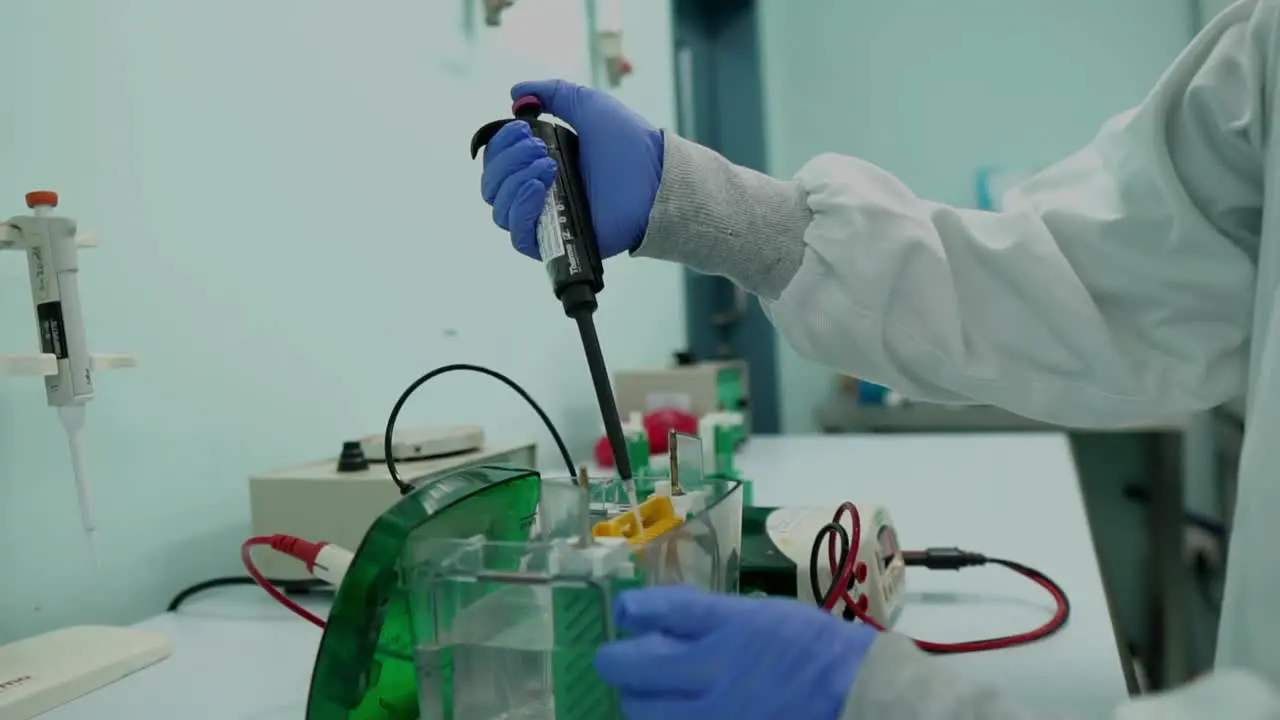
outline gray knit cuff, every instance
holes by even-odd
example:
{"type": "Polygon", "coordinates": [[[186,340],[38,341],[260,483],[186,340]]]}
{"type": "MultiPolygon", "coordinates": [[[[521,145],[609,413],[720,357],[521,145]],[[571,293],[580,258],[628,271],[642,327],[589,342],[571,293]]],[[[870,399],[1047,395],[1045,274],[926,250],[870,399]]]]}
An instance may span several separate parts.
{"type": "Polygon", "coordinates": [[[776,300],[798,271],[805,248],[803,235],[811,220],[805,192],[797,181],[780,181],[732,163],[711,150],[664,131],[664,161],[662,179],[644,239],[634,255],[677,262],[704,273],[728,277],[743,288],[768,300],[776,300]]]}

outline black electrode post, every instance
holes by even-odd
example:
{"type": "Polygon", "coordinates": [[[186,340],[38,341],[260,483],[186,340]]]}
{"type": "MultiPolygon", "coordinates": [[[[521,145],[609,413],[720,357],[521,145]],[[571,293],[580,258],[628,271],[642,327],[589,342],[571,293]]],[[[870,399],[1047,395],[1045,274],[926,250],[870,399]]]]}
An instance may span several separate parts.
{"type": "Polygon", "coordinates": [[[527,122],[534,136],[546,144],[548,154],[557,164],[557,176],[548,193],[545,205],[537,225],[537,241],[539,254],[548,271],[556,297],[561,301],[567,316],[577,323],[604,426],[619,476],[625,481],[632,480],[632,470],[623,429],[592,315],[598,307],[597,294],[603,290],[603,268],[596,242],[585,186],[579,171],[577,134],[567,126],[539,119],[543,109],[541,101],[533,97],[522,97],[512,104],[513,117],[488,123],[477,131],[471,142],[471,154],[473,159],[503,126],[514,121],[527,122]]]}

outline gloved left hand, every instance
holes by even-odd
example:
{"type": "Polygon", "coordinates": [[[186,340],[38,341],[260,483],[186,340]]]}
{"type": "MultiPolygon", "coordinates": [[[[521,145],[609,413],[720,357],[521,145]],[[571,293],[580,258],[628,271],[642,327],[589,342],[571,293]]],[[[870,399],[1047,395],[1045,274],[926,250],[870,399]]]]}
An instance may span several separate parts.
{"type": "Polygon", "coordinates": [[[716,718],[803,718],[807,720],[839,720],[859,667],[878,633],[867,625],[842,621],[816,607],[789,600],[716,595],[682,585],[630,591],[619,596],[615,619],[620,631],[631,636],[611,643],[598,652],[595,666],[605,682],[619,690],[624,714],[628,720],[710,720],[716,718]]]}

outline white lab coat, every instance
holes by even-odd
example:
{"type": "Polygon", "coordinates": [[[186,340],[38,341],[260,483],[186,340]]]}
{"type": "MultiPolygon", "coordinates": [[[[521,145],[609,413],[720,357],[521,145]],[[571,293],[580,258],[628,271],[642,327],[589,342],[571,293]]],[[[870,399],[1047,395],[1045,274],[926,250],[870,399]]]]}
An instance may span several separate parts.
{"type": "Polygon", "coordinates": [[[823,156],[811,162],[798,174],[815,217],[804,236],[808,249],[795,278],[768,308],[781,333],[802,355],[924,401],[993,403],[1033,418],[1076,426],[1110,426],[1171,418],[1213,407],[1247,392],[1247,418],[1216,668],[1246,670],[1119,711],[1119,717],[1280,718],[1280,521],[1280,294],[1280,139],[1273,137],[1280,123],[1280,1],[1250,0],[1233,6],[1192,43],[1141,106],[1112,120],[1088,148],[1015,189],[1001,215],[961,210],[920,200],[885,172],[849,157],[823,156]],[[814,321],[816,309],[824,318],[843,317],[837,327],[814,321]]]}
{"type": "Polygon", "coordinates": [[[1141,106],[1110,121],[1089,147],[1016,188],[999,214],[954,208],[920,199],[891,174],[853,158],[828,154],[810,161],[790,183],[763,178],[673,136],[667,147],[663,183],[639,254],[677,260],[702,271],[725,275],[758,294],[780,332],[801,355],[843,372],[888,386],[914,399],[946,403],[991,403],[1033,418],[1074,426],[1112,426],[1172,418],[1216,406],[1247,392],[1247,425],[1215,674],[1188,688],[1117,709],[1117,718],[1280,718],[1280,520],[1280,400],[1280,179],[1280,142],[1273,138],[1280,119],[1280,0],[1244,0],[1213,22],[1180,57],[1141,106]]]}

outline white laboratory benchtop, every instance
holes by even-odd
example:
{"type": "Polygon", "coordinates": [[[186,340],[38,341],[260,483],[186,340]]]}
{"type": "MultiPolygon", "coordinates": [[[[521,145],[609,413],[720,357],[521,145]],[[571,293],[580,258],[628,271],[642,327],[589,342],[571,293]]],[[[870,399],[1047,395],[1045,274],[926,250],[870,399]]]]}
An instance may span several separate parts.
{"type": "MultiPolygon", "coordinates": [[[[738,466],[755,484],[755,504],[833,507],[842,500],[885,505],[891,510],[904,547],[955,546],[1027,564],[1050,575],[1067,591],[1072,603],[1071,621],[1059,634],[1029,647],[938,659],[962,674],[992,684],[1037,707],[1072,709],[1096,717],[1127,697],[1126,684],[1071,454],[1065,436],[1017,434],[969,436],[867,436],[753,437],[741,456],[738,466]]],[[[151,618],[140,625],[168,634],[175,647],[171,658],[43,716],[41,720],[84,720],[123,717],[215,717],[227,720],[295,720],[301,717],[320,631],[290,614],[253,587],[225,588],[193,598],[178,612],[151,618]]],[[[928,640],[955,641],[1027,631],[1050,616],[1052,603],[1040,587],[1000,567],[951,572],[909,571],[907,605],[894,629],[928,640]]]]}
{"type": "MultiPolygon", "coordinates": [[[[737,463],[744,477],[754,480],[754,504],[761,506],[832,506],[843,500],[888,507],[904,548],[955,547],[1021,563],[1046,573],[1066,591],[1071,604],[1070,622],[1058,633],[1033,645],[983,653],[946,656],[937,659],[960,673],[991,684],[1034,707],[1071,709],[1086,717],[1110,717],[1109,711],[1129,694],[1073,457],[1065,434],[875,435],[752,437],[737,463]]],[[[909,569],[906,603],[893,629],[916,638],[947,642],[1006,635],[1031,630],[1051,616],[1054,602],[1040,586],[1002,567],[982,567],[950,572],[909,569]]]]}

